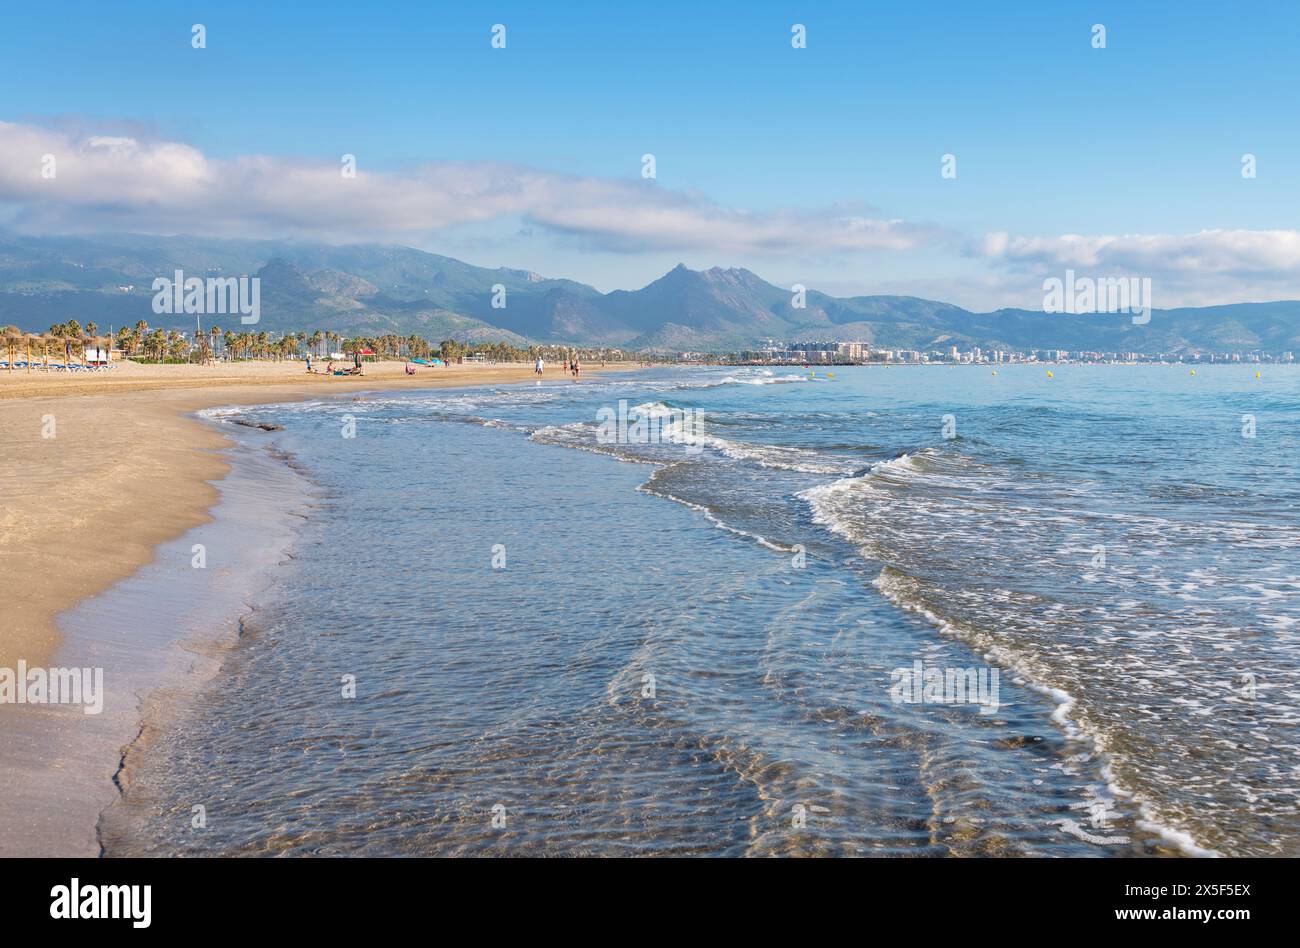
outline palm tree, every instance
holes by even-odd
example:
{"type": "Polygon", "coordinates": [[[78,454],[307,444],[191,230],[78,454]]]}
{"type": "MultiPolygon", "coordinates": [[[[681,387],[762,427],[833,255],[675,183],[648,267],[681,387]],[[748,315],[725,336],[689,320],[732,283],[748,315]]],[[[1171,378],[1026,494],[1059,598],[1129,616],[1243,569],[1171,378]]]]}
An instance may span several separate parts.
{"type": "Polygon", "coordinates": [[[161,361],[163,351],[165,347],[165,337],[162,329],[154,329],[143,336],[141,343],[145,358],[151,361],[161,361]]]}

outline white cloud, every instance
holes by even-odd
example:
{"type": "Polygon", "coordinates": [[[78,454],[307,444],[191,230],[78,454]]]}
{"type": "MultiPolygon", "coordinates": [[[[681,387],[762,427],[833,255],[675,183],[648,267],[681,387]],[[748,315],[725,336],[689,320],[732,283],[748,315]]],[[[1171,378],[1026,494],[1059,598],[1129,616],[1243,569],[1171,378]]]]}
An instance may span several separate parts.
{"type": "Polygon", "coordinates": [[[939,228],[871,217],[847,207],[753,212],[725,207],[699,196],[666,190],[653,182],[573,176],[492,162],[437,162],[402,171],[368,171],[362,154],[355,179],[342,177],[340,162],[256,156],[216,159],[186,144],[107,135],[85,136],[29,125],[0,123],[0,198],[11,226],[25,231],[51,233],[114,229],[252,236],[302,236],[342,240],[415,240],[461,225],[511,217],[606,250],[630,252],[700,248],[726,254],[805,255],[910,249],[949,239],[939,228]],[[56,177],[42,178],[42,157],[55,156],[56,177]]]}
{"type": "Polygon", "coordinates": [[[66,128],[0,122],[0,223],[31,234],[119,231],[265,237],[301,237],[342,242],[372,240],[424,245],[447,243],[505,224],[512,232],[547,233],[552,251],[573,250],[749,263],[782,259],[864,293],[902,291],[980,308],[1034,304],[1044,278],[1071,268],[1090,274],[1153,277],[1160,307],[1300,297],[1300,230],[1215,229],[1186,234],[1024,236],[994,231],[966,245],[966,260],[957,259],[958,237],[943,227],[875,216],[861,207],[843,206],[756,211],[723,206],[701,195],[665,189],[653,181],[584,177],[495,162],[437,162],[400,170],[370,169],[362,153],[354,180],[342,177],[338,160],[249,155],[217,159],[187,144],[163,140],[143,129],[124,134],[103,127],[85,135],[66,128]],[[873,268],[861,255],[881,251],[917,253],[907,277],[895,272],[900,256],[873,268]],[[43,156],[54,155],[56,178],[41,177],[43,156]]]}
{"type": "Polygon", "coordinates": [[[1182,235],[1154,235],[1025,237],[996,232],[985,235],[979,250],[982,255],[1016,264],[1104,268],[1108,267],[1127,272],[1168,273],[1189,271],[1246,272],[1268,273],[1282,271],[1300,273],[1300,232],[1293,230],[1271,230],[1261,231],[1217,229],[1182,235]]]}
{"type": "Polygon", "coordinates": [[[1209,229],[1189,234],[1164,234],[1019,236],[993,231],[968,247],[969,254],[999,264],[1007,276],[1007,296],[1025,306],[1044,277],[1061,276],[1067,268],[1089,276],[1131,276],[1152,278],[1158,308],[1300,298],[1300,230],[1209,229]]]}

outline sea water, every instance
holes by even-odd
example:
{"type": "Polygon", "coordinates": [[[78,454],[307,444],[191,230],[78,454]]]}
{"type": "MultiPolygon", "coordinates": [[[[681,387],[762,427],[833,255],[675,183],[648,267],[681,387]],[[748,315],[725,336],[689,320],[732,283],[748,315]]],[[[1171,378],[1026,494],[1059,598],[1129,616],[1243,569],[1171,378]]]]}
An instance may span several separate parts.
{"type": "MultiPolygon", "coordinates": [[[[477,389],[380,393],[208,413],[211,422],[272,421],[285,429],[256,435],[311,481],[314,500],[285,563],[270,569],[217,673],[130,760],[121,796],[101,817],[106,854],[1048,855],[1298,854],[1300,545],[1300,369],[1271,366],[1121,366],[1020,366],[670,369],[477,389]],[[623,401],[646,417],[696,412],[693,437],[644,444],[602,437],[598,420],[623,401]]],[[[254,557],[235,537],[208,557],[254,557]]]]}

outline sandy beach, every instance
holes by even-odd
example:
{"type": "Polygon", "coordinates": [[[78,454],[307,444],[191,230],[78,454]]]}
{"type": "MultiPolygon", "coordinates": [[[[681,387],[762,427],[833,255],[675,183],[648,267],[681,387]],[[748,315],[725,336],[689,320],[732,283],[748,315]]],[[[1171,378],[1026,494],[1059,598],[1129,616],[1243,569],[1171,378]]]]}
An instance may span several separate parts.
{"type": "MultiPolygon", "coordinates": [[[[8,579],[7,619],[0,641],[0,667],[12,667],[19,658],[34,666],[46,662],[59,641],[53,618],[81,600],[101,592],[152,559],[154,548],[205,521],[217,495],[209,481],[222,477],[227,466],[218,453],[227,443],[217,432],[187,415],[201,408],[292,400],[373,389],[447,387],[520,382],[533,378],[530,364],[473,364],[419,369],[417,376],[405,375],[403,362],[367,364],[362,378],[307,375],[302,362],[250,363],[204,366],[119,364],[107,372],[71,375],[0,371],[0,481],[7,485],[0,503],[0,567],[8,579]]],[[[547,367],[546,379],[562,377],[559,367],[547,367]]]]}
{"type": "MultiPolygon", "coordinates": [[[[367,364],[364,378],[307,376],[301,362],[200,366],[149,366],[127,363],[106,372],[72,376],[0,371],[0,475],[6,487],[0,501],[0,567],[7,578],[6,621],[0,633],[0,668],[43,667],[67,660],[59,617],[154,563],[164,545],[209,522],[230,468],[224,452],[232,442],[190,414],[207,407],[289,401],[370,390],[454,387],[522,382],[533,378],[531,365],[477,364],[422,369],[412,378],[400,362],[367,364]]],[[[98,853],[97,814],[114,798],[113,758],[135,736],[139,719],[148,730],[147,695],[168,634],[145,620],[134,636],[104,639],[91,630],[80,644],[120,670],[135,663],[132,650],[147,649],[139,708],[117,704],[113,713],[87,717],[73,707],[0,707],[6,718],[0,749],[0,855],[86,856],[98,853]]],[[[129,606],[148,620],[149,604],[129,606]]],[[[558,368],[549,370],[547,379],[561,378],[558,368]]]]}

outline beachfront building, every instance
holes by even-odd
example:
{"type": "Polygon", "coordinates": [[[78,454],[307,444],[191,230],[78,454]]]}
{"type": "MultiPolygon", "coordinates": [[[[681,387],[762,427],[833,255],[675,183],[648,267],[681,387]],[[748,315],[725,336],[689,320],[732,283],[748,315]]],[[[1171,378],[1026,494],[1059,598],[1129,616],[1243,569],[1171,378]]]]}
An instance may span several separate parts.
{"type": "Polygon", "coordinates": [[[917,350],[874,349],[871,343],[862,341],[798,341],[785,344],[766,340],[762,347],[737,353],[739,361],[757,363],[834,364],[864,364],[874,362],[925,362],[933,358],[941,361],[945,355],[939,352],[927,354],[917,350]]]}

